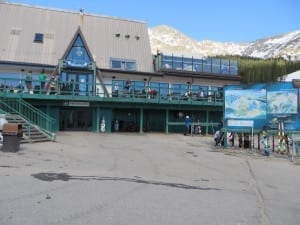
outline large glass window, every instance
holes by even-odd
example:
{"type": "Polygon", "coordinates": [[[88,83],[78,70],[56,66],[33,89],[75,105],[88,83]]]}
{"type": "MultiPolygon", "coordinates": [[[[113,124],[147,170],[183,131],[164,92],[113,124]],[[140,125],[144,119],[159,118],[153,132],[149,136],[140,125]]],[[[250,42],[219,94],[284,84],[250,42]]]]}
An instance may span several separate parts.
{"type": "Polygon", "coordinates": [[[193,71],[198,72],[202,72],[203,71],[202,66],[202,62],[203,64],[202,59],[194,59],[193,62],[193,71]]]}
{"type": "Polygon", "coordinates": [[[220,72],[220,59],[212,58],[212,71],[211,72],[216,74],[220,74],[221,70],[220,72]]]}
{"type": "Polygon", "coordinates": [[[237,61],[231,61],[229,62],[230,70],[230,74],[233,75],[238,75],[238,66],[237,61]]]}
{"type": "Polygon", "coordinates": [[[134,71],[136,70],[136,63],[134,62],[125,62],[125,70],[129,70],[134,71]]]}
{"type": "Polygon", "coordinates": [[[63,72],[61,75],[61,94],[73,95],[77,95],[92,96],[93,94],[93,74],[81,73],[75,73],[63,72]]]}
{"type": "Polygon", "coordinates": [[[183,60],[183,70],[188,71],[193,71],[193,58],[182,58],[183,60]]]}
{"type": "Polygon", "coordinates": [[[80,35],[78,35],[76,40],[73,45],[66,59],[67,59],[68,66],[75,67],[87,67],[89,62],[91,61],[89,56],[86,50],[80,35]]]}
{"type": "MultiPolygon", "coordinates": [[[[169,84],[167,83],[157,83],[157,84],[159,88],[159,94],[162,96],[167,96],[169,93],[169,84]]],[[[155,88],[154,84],[153,87],[154,88],[155,88]]]]}
{"type": "Polygon", "coordinates": [[[122,61],[116,60],[111,60],[111,68],[116,69],[120,69],[121,71],[122,67],[122,61]]]}
{"type": "Polygon", "coordinates": [[[125,70],[132,71],[136,71],[136,61],[132,60],[122,59],[113,59],[109,60],[111,61],[111,67],[112,69],[125,70]]]}
{"type": "Polygon", "coordinates": [[[238,75],[238,70],[237,61],[232,61],[227,59],[213,58],[194,58],[184,57],[169,55],[162,55],[161,58],[161,62],[155,61],[156,65],[157,64],[155,68],[158,70],[164,69],[171,70],[188,71],[199,72],[219,74],[229,75],[238,75]]]}
{"type": "Polygon", "coordinates": [[[162,68],[165,69],[172,69],[173,67],[173,56],[167,56],[163,55],[162,60],[162,68]]]}
{"type": "Polygon", "coordinates": [[[183,62],[182,57],[173,57],[173,69],[176,70],[183,70],[183,62]]]}

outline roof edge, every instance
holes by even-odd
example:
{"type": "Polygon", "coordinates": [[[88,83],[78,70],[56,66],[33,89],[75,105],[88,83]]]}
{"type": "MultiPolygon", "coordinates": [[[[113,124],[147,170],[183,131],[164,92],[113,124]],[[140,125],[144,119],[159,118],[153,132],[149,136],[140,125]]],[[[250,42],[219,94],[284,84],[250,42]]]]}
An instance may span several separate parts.
{"type": "MultiPolygon", "coordinates": [[[[80,12],[80,8],[78,11],[74,11],[65,9],[54,8],[50,7],[36,5],[32,5],[23,3],[3,2],[0,2],[0,6],[1,4],[6,5],[11,5],[23,7],[39,9],[46,10],[56,11],[68,13],[73,14],[79,14],[80,12]]],[[[123,21],[134,22],[144,24],[148,25],[147,24],[147,22],[138,20],[128,19],[117,17],[105,15],[103,15],[92,13],[88,13],[84,12],[84,15],[97,17],[104,18],[112,19],[117,20],[123,21]]]]}

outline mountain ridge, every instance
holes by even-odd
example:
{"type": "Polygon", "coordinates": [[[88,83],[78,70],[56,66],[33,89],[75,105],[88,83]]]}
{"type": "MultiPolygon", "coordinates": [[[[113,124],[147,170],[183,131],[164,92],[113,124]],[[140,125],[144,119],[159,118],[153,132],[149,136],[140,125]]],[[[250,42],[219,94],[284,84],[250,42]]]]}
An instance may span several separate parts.
{"type": "Polygon", "coordinates": [[[166,54],[183,55],[189,57],[191,56],[196,57],[208,57],[224,55],[234,55],[245,56],[264,59],[282,57],[288,60],[300,60],[300,30],[293,31],[288,33],[255,40],[251,42],[222,42],[207,40],[198,41],[193,39],[176,29],[166,25],[160,25],[149,29],[149,35],[152,53],[156,54],[158,51],[166,54]]]}

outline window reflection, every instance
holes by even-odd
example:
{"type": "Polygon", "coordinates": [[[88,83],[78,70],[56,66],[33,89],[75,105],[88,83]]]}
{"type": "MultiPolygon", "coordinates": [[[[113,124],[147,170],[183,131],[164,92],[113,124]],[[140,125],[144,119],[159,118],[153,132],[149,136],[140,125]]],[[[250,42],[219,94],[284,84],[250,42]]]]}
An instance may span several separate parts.
{"type": "Polygon", "coordinates": [[[182,71],[201,72],[218,74],[229,75],[238,75],[238,68],[237,61],[224,59],[214,58],[192,58],[194,57],[189,58],[185,57],[173,56],[163,55],[161,54],[157,56],[155,63],[156,63],[156,70],[175,70],[182,71]]]}
{"type": "Polygon", "coordinates": [[[73,45],[66,59],[67,59],[68,66],[77,67],[87,67],[89,62],[91,61],[89,56],[84,46],[82,39],[81,39],[80,35],[78,35],[76,40],[73,45]]]}

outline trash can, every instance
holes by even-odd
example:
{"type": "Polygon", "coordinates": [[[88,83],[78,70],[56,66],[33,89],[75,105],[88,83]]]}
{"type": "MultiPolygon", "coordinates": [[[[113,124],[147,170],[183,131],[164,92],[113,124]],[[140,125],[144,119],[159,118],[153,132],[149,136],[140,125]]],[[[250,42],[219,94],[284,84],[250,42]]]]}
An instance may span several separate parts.
{"type": "Polygon", "coordinates": [[[23,135],[22,126],[21,124],[11,123],[7,123],[3,125],[3,130],[2,134],[3,138],[3,142],[2,151],[9,152],[17,152],[20,148],[20,140],[23,135]]]}
{"type": "Polygon", "coordinates": [[[9,123],[8,122],[6,119],[6,115],[4,114],[0,114],[0,149],[2,149],[3,143],[3,135],[2,137],[3,126],[5,123],[9,123]]]}

